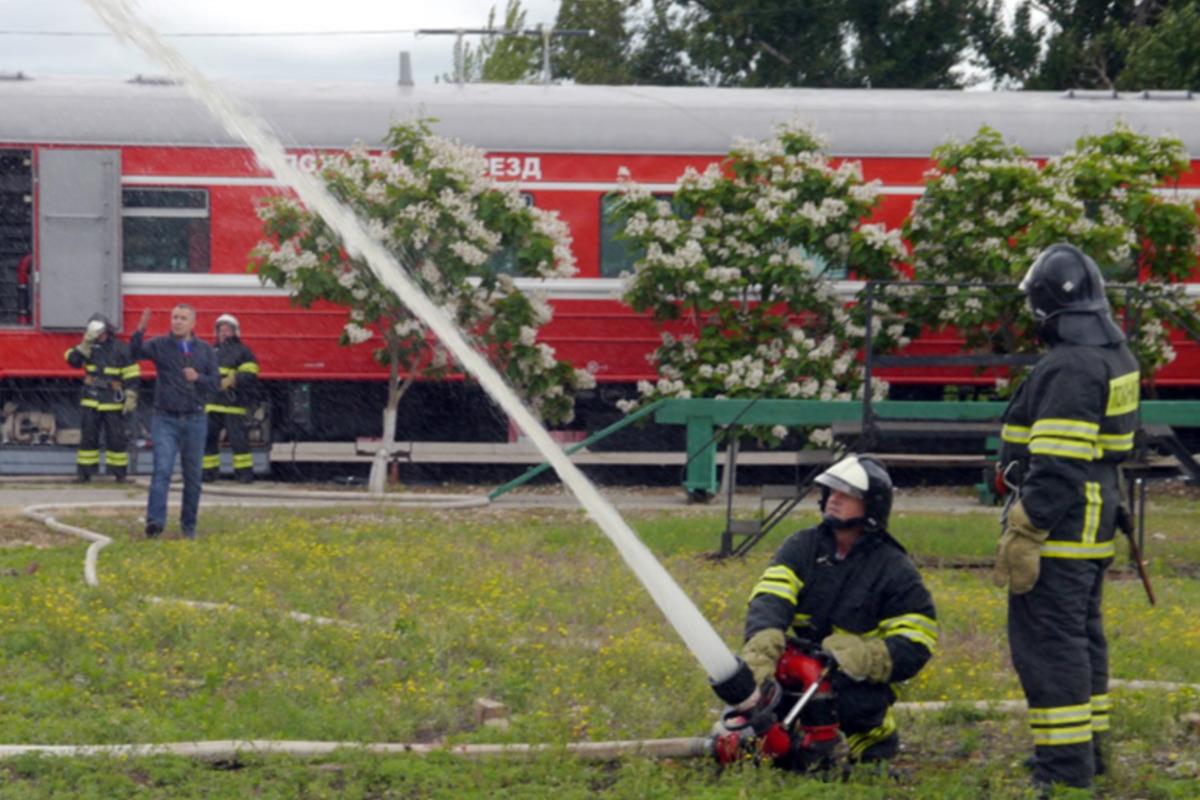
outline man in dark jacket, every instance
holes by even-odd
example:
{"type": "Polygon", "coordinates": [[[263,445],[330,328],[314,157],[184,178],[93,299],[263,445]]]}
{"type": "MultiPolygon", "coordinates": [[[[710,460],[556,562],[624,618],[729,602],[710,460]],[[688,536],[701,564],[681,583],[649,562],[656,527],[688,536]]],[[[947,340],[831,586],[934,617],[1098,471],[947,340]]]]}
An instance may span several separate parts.
{"type": "Polygon", "coordinates": [[[182,533],[189,539],[195,538],[201,489],[202,459],[207,423],[204,407],[209,397],[219,389],[219,374],[215,356],[211,347],[194,336],[195,312],[191,306],[180,304],[172,309],[170,334],[143,341],[151,314],[149,309],[145,310],[130,343],[133,357],[153,360],[157,374],[151,435],[154,447],[154,468],[147,508],[145,534],[150,538],[158,536],[165,527],[168,490],[176,456],[180,458],[184,483],[181,514],[182,533]]]}
{"type": "Polygon", "coordinates": [[[1000,464],[1020,492],[1007,510],[997,557],[996,583],[1010,588],[1008,627],[1011,654],[1027,699],[1035,749],[1033,782],[1043,790],[1059,784],[1086,788],[1105,768],[1104,753],[1109,726],[1108,659],[1101,609],[1104,574],[1113,557],[1116,517],[1121,501],[1117,465],[1132,451],[1139,403],[1140,371],[1109,311],[1102,275],[1093,260],[1071,245],[1057,244],[1042,252],[1022,282],[1042,339],[1051,346],[1016,392],[1005,413],[1000,464]]]}
{"type": "Polygon", "coordinates": [[[216,480],[220,467],[219,441],[222,428],[227,431],[235,474],[240,482],[247,483],[253,481],[253,464],[247,429],[248,408],[253,399],[259,368],[253,353],[240,339],[240,326],[233,314],[222,314],[215,322],[215,332],[217,343],[216,354],[221,377],[220,384],[221,391],[206,407],[208,426],[203,467],[205,481],[216,480]]]}
{"type": "MultiPolygon", "coordinates": [[[[887,530],[893,492],[890,477],[881,462],[869,456],[849,456],[822,473],[815,481],[821,488],[822,522],[816,527],[796,532],[783,543],[751,593],[741,654],[743,669],[753,673],[753,682],[732,678],[728,683],[744,686],[770,686],[788,637],[816,643],[835,660],[838,669],[832,680],[838,719],[853,761],[889,760],[898,750],[899,738],[891,708],[896,699],[894,685],[914,677],[933,655],[939,635],[934,604],[911,558],[887,530]]],[[[721,685],[714,687],[718,695],[737,708],[749,709],[770,691],[760,688],[741,700],[730,698],[721,685]]]]}
{"type": "Polygon", "coordinates": [[[85,373],[81,398],[81,437],[77,457],[77,482],[87,482],[98,467],[100,459],[100,434],[104,433],[106,470],[119,482],[125,481],[128,464],[126,417],[136,411],[140,369],[131,357],[128,346],[116,339],[111,323],[102,314],[96,313],[89,319],[81,342],[65,352],[65,359],[70,366],[83,369],[85,373]]]}

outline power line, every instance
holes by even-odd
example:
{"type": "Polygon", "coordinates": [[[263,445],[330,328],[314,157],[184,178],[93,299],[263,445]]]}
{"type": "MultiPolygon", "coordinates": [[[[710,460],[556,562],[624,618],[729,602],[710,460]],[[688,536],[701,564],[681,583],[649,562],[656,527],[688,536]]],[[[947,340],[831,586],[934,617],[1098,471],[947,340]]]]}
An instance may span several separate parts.
{"type": "MultiPolygon", "coordinates": [[[[266,31],[244,32],[171,32],[160,34],[166,37],[179,38],[244,38],[267,37],[320,37],[416,34],[421,29],[362,29],[358,30],[315,31],[266,31]]],[[[92,31],[13,30],[0,30],[0,36],[61,37],[113,37],[112,32],[92,31]]]]}

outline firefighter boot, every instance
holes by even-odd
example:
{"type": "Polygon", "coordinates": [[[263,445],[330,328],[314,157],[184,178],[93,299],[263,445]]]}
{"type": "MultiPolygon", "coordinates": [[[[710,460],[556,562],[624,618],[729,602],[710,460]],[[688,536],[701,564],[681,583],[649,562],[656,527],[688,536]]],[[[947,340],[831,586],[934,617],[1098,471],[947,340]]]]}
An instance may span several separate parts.
{"type": "Polygon", "coordinates": [[[214,469],[207,469],[203,471],[202,479],[204,483],[212,483],[218,481],[218,470],[214,469]]]}
{"type": "Polygon", "coordinates": [[[74,479],[74,483],[86,483],[90,481],[91,477],[91,470],[88,466],[78,465],[76,475],[74,479]]]}
{"type": "Polygon", "coordinates": [[[240,469],[235,471],[237,481],[244,484],[252,483],[255,479],[252,470],[248,469],[240,469]]]}
{"type": "Polygon", "coordinates": [[[124,483],[128,482],[128,478],[125,468],[117,467],[112,469],[112,473],[115,483],[124,483]]]}

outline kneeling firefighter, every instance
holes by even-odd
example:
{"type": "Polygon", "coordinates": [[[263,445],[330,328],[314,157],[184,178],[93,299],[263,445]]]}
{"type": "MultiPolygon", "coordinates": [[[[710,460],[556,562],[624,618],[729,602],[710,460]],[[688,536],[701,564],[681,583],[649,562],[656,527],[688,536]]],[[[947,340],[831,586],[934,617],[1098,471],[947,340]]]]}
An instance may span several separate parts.
{"type": "Polygon", "coordinates": [[[829,765],[843,735],[852,762],[889,760],[898,750],[899,738],[891,707],[897,698],[893,685],[916,676],[933,654],[939,637],[934,603],[909,555],[886,529],[894,495],[891,479],[882,463],[869,456],[848,456],[815,478],[821,490],[822,521],[818,526],[795,533],[784,542],[751,592],[739,672],[713,689],[730,706],[714,744],[714,753],[723,764],[748,751],[769,756],[778,766],[800,770],[829,765]]]}
{"type": "Polygon", "coordinates": [[[215,323],[216,354],[220,375],[220,393],[204,407],[208,415],[208,422],[203,463],[203,476],[205,481],[216,480],[220,466],[219,442],[222,428],[226,430],[232,453],[232,462],[237,479],[244,483],[253,481],[253,464],[246,421],[249,406],[254,398],[259,368],[253,353],[240,339],[240,326],[236,317],[227,313],[218,317],[215,323]]]}

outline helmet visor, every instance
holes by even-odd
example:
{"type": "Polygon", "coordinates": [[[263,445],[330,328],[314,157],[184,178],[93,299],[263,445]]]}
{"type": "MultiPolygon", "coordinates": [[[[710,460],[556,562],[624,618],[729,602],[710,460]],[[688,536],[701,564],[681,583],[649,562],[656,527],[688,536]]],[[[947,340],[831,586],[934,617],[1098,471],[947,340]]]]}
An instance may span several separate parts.
{"type": "Polygon", "coordinates": [[[815,479],[816,483],[829,488],[860,499],[864,497],[863,491],[835,475],[828,472],[824,472],[815,479]]]}

